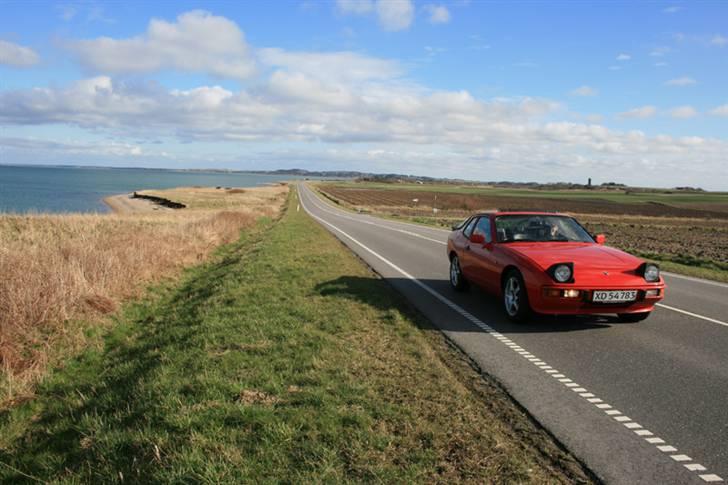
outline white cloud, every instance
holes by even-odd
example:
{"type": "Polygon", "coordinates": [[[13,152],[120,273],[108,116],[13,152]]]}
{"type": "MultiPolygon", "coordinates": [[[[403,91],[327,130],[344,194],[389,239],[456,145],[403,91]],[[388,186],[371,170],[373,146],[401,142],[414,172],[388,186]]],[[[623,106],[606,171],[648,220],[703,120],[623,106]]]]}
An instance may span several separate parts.
{"type": "Polygon", "coordinates": [[[657,112],[656,107],[649,105],[646,106],[638,107],[619,114],[618,117],[624,119],[646,119],[654,116],[657,112]]]}
{"type": "Polygon", "coordinates": [[[666,46],[660,46],[651,50],[649,55],[653,57],[663,57],[667,54],[671,52],[671,48],[666,46]]]}
{"type": "Polygon", "coordinates": [[[77,12],[77,8],[72,5],[56,5],[56,9],[60,11],[60,16],[62,20],[66,21],[70,21],[76,16],[77,12]]]}
{"type": "Polygon", "coordinates": [[[594,96],[598,94],[598,90],[587,85],[583,85],[578,88],[574,89],[570,94],[574,96],[580,96],[584,97],[589,96],[594,96]]]}
{"type": "Polygon", "coordinates": [[[61,154],[66,157],[80,155],[101,156],[130,157],[138,157],[146,155],[142,147],[136,144],[112,141],[100,143],[94,143],[75,141],[70,141],[63,142],[32,138],[8,137],[0,137],[0,145],[7,149],[15,149],[25,151],[43,150],[56,152],[61,154]]]}
{"type": "Polygon", "coordinates": [[[352,52],[332,52],[328,53],[287,51],[276,48],[264,48],[257,51],[259,61],[264,65],[285,69],[302,73],[308,76],[332,82],[355,82],[390,79],[402,76],[403,68],[395,61],[365,56],[352,52]]]}
{"type": "Polygon", "coordinates": [[[672,14],[676,13],[681,10],[682,10],[682,7],[678,6],[669,6],[671,7],[664,8],[662,11],[667,14],[672,14]]]}
{"type": "Polygon", "coordinates": [[[446,6],[442,5],[429,4],[424,7],[429,15],[429,21],[434,24],[448,23],[450,20],[450,13],[446,6]]]}
{"type": "MultiPolygon", "coordinates": [[[[129,39],[87,40],[106,53],[121,52],[116,62],[123,67],[132,54],[139,55],[145,70],[194,69],[177,58],[186,49],[195,53],[195,47],[211,56],[196,55],[190,60],[195,70],[217,74],[220,59],[261,65],[260,76],[255,83],[237,90],[215,85],[169,90],[154,82],[128,82],[103,74],[62,86],[0,91],[0,125],[29,132],[43,125],[63,125],[71,129],[114,138],[116,144],[106,148],[110,156],[116,153],[141,158],[154,156],[144,143],[160,137],[190,143],[180,147],[221,146],[229,140],[236,159],[256,159],[274,168],[295,163],[309,167],[325,162],[337,167],[390,171],[392,166],[403,172],[479,178],[486,172],[495,177],[543,180],[547,177],[611,175],[616,169],[624,173],[645,173],[645,168],[660,166],[662,174],[677,174],[686,156],[702,161],[679,173],[681,183],[693,177],[714,181],[728,148],[724,141],[695,137],[648,136],[640,132],[619,132],[600,125],[600,117],[587,117],[588,123],[553,121],[565,108],[557,102],[538,98],[479,99],[467,91],[434,90],[410,81],[400,63],[352,52],[295,52],[272,48],[249,50],[237,25],[223,18],[217,25],[235,41],[223,47],[221,56],[206,41],[190,46],[191,38],[181,16],[176,23],[159,22],[171,36],[165,38],[151,26],[146,34],[129,39]]],[[[657,109],[648,105],[620,115],[625,118],[650,118],[657,109]]],[[[3,152],[7,159],[22,156],[22,147],[3,152]]],[[[198,151],[189,159],[204,160],[198,151]]],[[[191,13],[205,20],[210,14],[191,13]]]]}
{"type": "Polygon", "coordinates": [[[104,73],[128,73],[151,72],[168,69],[182,71],[207,73],[218,77],[234,79],[244,79],[250,77],[256,69],[242,31],[231,20],[202,11],[191,11],[179,15],[174,23],[156,19],[151,20],[146,33],[132,38],[118,40],[106,37],[72,42],[68,45],[77,55],[82,64],[93,71],[104,73]]]}
{"type": "Polygon", "coordinates": [[[336,7],[339,12],[343,14],[358,15],[366,15],[374,12],[382,29],[388,31],[398,31],[405,30],[410,27],[414,17],[414,7],[411,0],[336,0],[336,7]]]}
{"type": "Polygon", "coordinates": [[[713,45],[716,45],[720,47],[725,47],[723,46],[728,45],[728,38],[725,37],[719,34],[713,36],[710,43],[713,45]]]}
{"type": "Polygon", "coordinates": [[[631,55],[623,53],[620,53],[616,58],[617,61],[626,61],[631,59],[631,55]]]}
{"type": "Polygon", "coordinates": [[[710,114],[716,116],[728,117],[728,104],[724,104],[715,108],[710,111],[710,114]]]}
{"type": "Polygon", "coordinates": [[[697,115],[697,111],[691,106],[685,105],[687,106],[682,106],[674,108],[670,112],[671,117],[679,119],[686,119],[694,117],[697,115]]]}
{"type": "Polygon", "coordinates": [[[38,63],[39,61],[39,57],[35,51],[30,48],[6,41],[0,39],[0,65],[8,65],[16,67],[29,67],[38,63]]]}
{"type": "MultiPolygon", "coordinates": [[[[194,89],[169,91],[154,83],[125,83],[103,76],[81,80],[63,88],[41,88],[0,92],[0,124],[21,126],[25,137],[35,125],[61,124],[112,136],[119,143],[107,150],[143,159],[151,155],[144,141],[168,137],[187,142],[211,142],[220,150],[225,141],[246,143],[245,160],[258,160],[256,168],[291,166],[347,168],[389,172],[396,165],[397,171],[430,175],[482,178],[485,169],[490,178],[546,180],[550,177],[607,177],[616,170],[635,175],[659,165],[661,177],[675,176],[673,185],[689,179],[693,185],[727,183],[718,179],[728,142],[698,137],[648,136],[638,131],[618,132],[598,124],[551,121],[563,108],[553,101],[529,98],[481,100],[466,91],[437,91],[402,82],[399,78],[351,82],[330,82],[295,71],[277,70],[254,87],[236,92],[217,86],[201,86],[194,89]],[[681,171],[686,156],[700,161],[681,171]]],[[[637,119],[654,115],[655,107],[644,107],[632,111],[637,119]]],[[[23,148],[4,150],[7,159],[22,157],[23,148]]],[[[231,145],[231,160],[241,160],[238,145],[231,145]]],[[[195,162],[200,167],[201,155],[193,150],[195,162]]]]}
{"type": "Polygon", "coordinates": [[[374,8],[374,4],[372,0],[336,0],[337,9],[344,14],[364,14],[372,12],[374,8]]]}
{"type": "Polygon", "coordinates": [[[683,77],[672,79],[665,82],[666,86],[671,86],[682,87],[696,84],[697,81],[691,77],[683,76],[683,77]]]}
{"type": "Polygon", "coordinates": [[[413,20],[414,14],[414,7],[411,0],[378,0],[375,5],[375,10],[377,14],[379,24],[385,31],[400,31],[409,28],[413,20]]]}

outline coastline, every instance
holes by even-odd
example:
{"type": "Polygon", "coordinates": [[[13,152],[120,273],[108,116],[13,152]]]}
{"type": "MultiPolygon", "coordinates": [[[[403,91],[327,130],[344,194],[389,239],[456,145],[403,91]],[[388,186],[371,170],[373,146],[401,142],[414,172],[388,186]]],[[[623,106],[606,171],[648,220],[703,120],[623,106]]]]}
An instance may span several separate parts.
{"type": "Polygon", "coordinates": [[[168,210],[168,209],[149,200],[138,198],[133,198],[131,193],[127,193],[123,194],[119,194],[103,198],[103,202],[111,209],[112,213],[118,214],[141,213],[145,213],[162,210],[168,210]]]}

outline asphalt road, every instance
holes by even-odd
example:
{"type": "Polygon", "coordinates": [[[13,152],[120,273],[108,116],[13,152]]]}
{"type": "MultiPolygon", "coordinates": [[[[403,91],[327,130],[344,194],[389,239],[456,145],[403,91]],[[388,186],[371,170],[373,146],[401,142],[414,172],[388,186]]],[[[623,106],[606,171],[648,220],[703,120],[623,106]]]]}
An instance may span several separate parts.
{"type": "Polygon", "coordinates": [[[482,369],[500,381],[510,394],[600,478],[609,483],[696,483],[719,482],[728,477],[728,285],[666,274],[668,290],[665,300],[647,321],[631,324],[619,323],[613,316],[549,318],[517,326],[506,319],[498,299],[472,287],[468,293],[455,293],[449,286],[446,246],[447,231],[351,213],[337,208],[320,199],[305,184],[299,184],[300,210],[305,210],[371,266],[479,364],[482,369]]]}

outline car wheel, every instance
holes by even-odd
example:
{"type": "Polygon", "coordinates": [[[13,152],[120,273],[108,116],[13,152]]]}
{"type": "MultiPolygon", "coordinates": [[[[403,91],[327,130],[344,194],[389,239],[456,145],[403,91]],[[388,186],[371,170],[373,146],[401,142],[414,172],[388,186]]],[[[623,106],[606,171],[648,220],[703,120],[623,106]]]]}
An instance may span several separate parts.
{"type": "Polygon", "coordinates": [[[521,274],[517,271],[513,270],[508,273],[504,281],[503,288],[503,303],[506,314],[510,320],[521,323],[526,321],[532,314],[528,299],[526,287],[521,274]]]}
{"type": "Polygon", "coordinates": [[[637,322],[642,321],[648,318],[651,312],[642,312],[640,313],[626,313],[618,314],[618,318],[620,322],[629,323],[633,323],[637,322]]]}
{"type": "Polygon", "coordinates": [[[462,274],[461,268],[460,267],[458,255],[454,255],[451,259],[450,264],[450,282],[453,288],[457,291],[465,291],[468,287],[468,283],[462,274]]]}

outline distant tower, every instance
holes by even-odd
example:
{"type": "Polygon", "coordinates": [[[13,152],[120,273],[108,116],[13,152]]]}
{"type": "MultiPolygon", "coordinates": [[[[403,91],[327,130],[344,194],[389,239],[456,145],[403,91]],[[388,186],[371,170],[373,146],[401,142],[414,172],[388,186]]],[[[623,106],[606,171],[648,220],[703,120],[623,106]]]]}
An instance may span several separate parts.
{"type": "Polygon", "coordinates": [[[588,187],[591,187],[592,185],[592,179],[590,178],[588,178],[588,187]]]}

